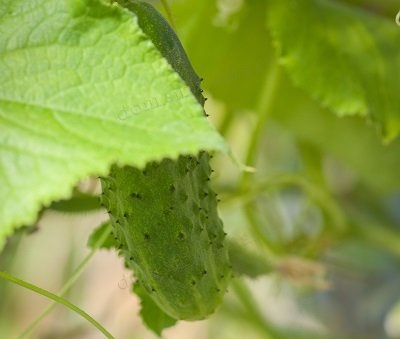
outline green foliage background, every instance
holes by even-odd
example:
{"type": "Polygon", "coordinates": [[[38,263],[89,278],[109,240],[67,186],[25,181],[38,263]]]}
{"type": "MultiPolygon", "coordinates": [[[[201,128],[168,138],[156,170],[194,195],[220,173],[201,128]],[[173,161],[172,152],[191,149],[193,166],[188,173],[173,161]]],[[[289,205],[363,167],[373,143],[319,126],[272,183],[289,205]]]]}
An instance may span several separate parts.
{"type": "MultiPolygon", "coordinates": [[[[43,215],[56,223],[61,212],[96,210],[95,191],[75,185],[89,176],[105,175],[112,163],[142,166],[149,161],[205,149],[227,152],[227,143],[240,162],[256,170],[242,171],[227,155],[219,154],[214,160],[214,187],[221,195],[220,212],[230,238],[233,264],[242,277],[235,279],[221,308],[206,324],[204,338],[336,338],[395,338],[399,336],[400,258],[400,96],[400,29],[393,20],[400,9],[397,1],[271,0],[173,0],[169,2],[173,22],[196,72],[202,77],[210,120],[203,119],[201,109],[182,81],[143,34],[131,14],[106,2],[87,0],[40,1],[0,0],[0,243],[6,245],[0,257],[0,269],[27,275],[29,255],[49,256],[49,248],[33,248],[32,237],[40,237],[51,224],[42,228],[34,235],[28,235],[40,211],[48,206],[43,215]],[[296,315],[279,306],[279,299],[289,300],[307,321],[296,321],[296,315]],[[274,282],[278,298],[265,297],[274,282]],[[213,123],[225,140],[212,128],[213,123]]],[[[0,338],[20,334],[31,320],[21,321],[17,311],[24,307],[23,300],[11,298],[19,291],[0,281],[0,338]]],[[[70,245],[64,261],[64,281],[68,280],[86,243],[83,239],[70,245]]],[[[53,323],[37,329],[33,337],[58,329],[68,338],[67,327],[58,327],[53,323]]],[[[125,331],[120,337],[142,337],[143,333],[135,328],[125,331]]],[[[86,327],[77,319],[69,324],[71,328],[86,327]]],[[[51,320],[62,321],[67,316],[64,312],[51,320]]],[[[167,14],[159,2],[153,1],[163,14],[167,14]]],[[[87,328],[74,336],[85,338],[87,328]]],[[[163,325],[146,323],[158,331],[163,325]]],[[[40,271],[50,279],[52,272],[40,271]]]]}

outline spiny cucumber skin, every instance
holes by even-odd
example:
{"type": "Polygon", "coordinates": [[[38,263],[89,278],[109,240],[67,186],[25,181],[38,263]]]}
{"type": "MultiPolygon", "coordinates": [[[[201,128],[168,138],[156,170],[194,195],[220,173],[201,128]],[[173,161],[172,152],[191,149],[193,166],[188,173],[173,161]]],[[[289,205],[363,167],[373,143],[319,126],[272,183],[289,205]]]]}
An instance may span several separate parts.
{"type": "MultiPolygon", "coordinates": [[[[143,171],[133,167],[120,168],[114,165],[109,176],[102,180],[103,193],[103,203],[110,213],[115,235],[120,244],[120,249],[125,258],[126,265],[132,269],[145,289],[162,310],[176,319],[193,320],[202,319],[213,312],[221,302],[231,276],[231,268],[224,242],[224,235],[222,221],[218,218],[216,197],[209,185],[210,176],[209,155],[202,151],[198,157],[180,156],[177,160],[165,159],[158,163],[149,163],[143,171]]],[[[200,85],[201,79],[196,75],[176,34],[161,15],[150,5],[141,1],[118,0],[119,4],[135,13],[138,19],[139,26],[191,90],[199,103],[203,105],[205,100],[201,93],[200,85]]]]}
{"type": "Polygon", "coordinates": [[[114,234],[118,241],[127,266],[133,269],[139,281],[162,310],[176,319],[193,320],[203,319],[212,313],[221,302],[231,276],[231,268],[224,242],[225,235],[221,221],[218,216],[216,196],[209,186],[210,167],[208,154],[202,151],[198,157],[180,156],[177,160],[165,159],[158,163],[150,163],[143,171],[133,167],[120,168],[114,165],[108,178],[102,179],[103,195],[103,203],[108,210],[114,227],[114,234]]]}

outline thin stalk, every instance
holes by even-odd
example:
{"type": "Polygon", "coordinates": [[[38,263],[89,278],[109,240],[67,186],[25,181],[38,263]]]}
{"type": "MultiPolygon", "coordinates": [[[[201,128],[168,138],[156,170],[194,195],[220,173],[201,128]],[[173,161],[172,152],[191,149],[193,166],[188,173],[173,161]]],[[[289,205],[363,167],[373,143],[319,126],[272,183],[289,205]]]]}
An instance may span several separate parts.
{"type": "MultiPolygon", "coordinates": [[[[276,94],[277,89],[279,85],[280,73],[279,65],[275,62],[273,62],[267,75],[262,91],[262,95],[256,109],[258,115],[258,119],[250,139],[245,160],[245,166],[254,166],[259,143],[263,131],[271,110],[276,94]]],[[[251,228],[254,237],[263,243],[264,247],[270,257],[273,255],[272,247],[270,243],[263,233],[258,222],[255,218],[253,209],[254,207],[251,203],[244,206],[244,211],[251,228]]],[[[239,185],[238,186],[240,191],[247,190],[253,179],[253,174],[248,171],[244,171],[239,181],[239,185]]]]}
{"type": "MultiPolygon", "coordinates": [[[[111,231],[111,223],[108,227],[95,245],[95,246],[81,262],[78,266],[73,273],[70,278],[59,292],[59,296],[62,297],[66,294],[75,283],[84,271],[98,248],[103,244],[109,235],[111,231]]],[[[46,307],[39,315],[36,319],[32,321],[19,337],[20,339],[28,337],[32,332],[37,325],[51,312],[57,304],[56,302],[50,302],[46,307]]]]}
{"type": "Polygon", "coordinates": [[[277,187],[296,186],[303,190],[310,198],[313,201],[327,214],[332,221],[333,227],[339,231],[343,231],[347,228],[346,224],[347,224],[346,218],[341,209],[331,196],[323,189],[313,184],[299,175],[292,174],[288,175],[281,175],[258,182],[252,188],[248,188],[235,194],[231,194],[222,200],[221,204],[231,204],[236,201],[240,201],[245,205],[247,205],[254,201],[258,196],[264,192],[277,187]]]}
{"type": "Polygon", "coordinates": [[[230,109],[226,109],[225,112],[224,116],[218,128],[219,131],[222,136],[226,137],[230,127],[231,127],[232,123],[234,120],[235,113],[230,109]]]}
{"type": "Polygon", "coordinates": [[[388,226],[371,224],[370,223],[361,225],[354,223],[353,227],[355,227],[359,235],[359,236],[372,243],[382,248],[390,250],[394,254],[398,257],[400,257],[400,234],[398,231],[391,229],[388,226]]]}
{"type": "Polygon", "coordinates": [[[253,320],[259,327],[263,328],[268,337],[276,339],[281,338],[280,334],[274,327],[274,326],[267,322],[260,310],[247,286],[241,280],[235,279],[231,284],[236,295],[244,307],[247,313],[248,318],[253,320]]]}
{"type": "Polygon", "coordinates": [[[0,271],[0,278],[7,280],[20,286],[30,290],[46,297],[69,308],[81,316],[89,322],[94,326],[107,338],[115,339],[100,323],[99,323],[88,314],[84,311],[78,307],[67,300],[37,286],[20,279],[9,274],[5,272],[0,271]]]}
{"type": "MultiPolygon", "coordinates": [[[[279,84],[280,76],[280,69],[278,64],[275,61],[270,68],[262,91],[262,95],[256,109],[258,115],[258,119],[252,134],[247,151],[245,162],[245,166],[255,166],[255,158],[257,153],[259,142],[267,120],[270,114],[279,84]]],[[[239,188],[242,189],[247,186],[248,186],[251,180],[252,174],[248,172],[244,172],[239,184],[239,188]]]]}
{"type": "Polygon", "coordinates": [[[250,229],[255,239],[260,242],[263,247],[264,253],[266,254],[269,261],[273,262],[276,258],[274,246],[267,238],[260,228],[259,221],[257,220],[257,216],[254,210],[254,206],[251,204],[247,204],[243,205],[245,216],[250,226],[250,229]]]}

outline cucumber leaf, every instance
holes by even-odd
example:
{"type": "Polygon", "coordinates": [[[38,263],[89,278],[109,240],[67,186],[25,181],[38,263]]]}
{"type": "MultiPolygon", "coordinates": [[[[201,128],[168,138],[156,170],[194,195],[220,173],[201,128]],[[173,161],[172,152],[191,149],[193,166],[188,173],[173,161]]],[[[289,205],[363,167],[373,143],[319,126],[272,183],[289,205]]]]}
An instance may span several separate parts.
{"type": "Polygon", "coordinates": [[[176,325],[177,320],[171,317],[162,311],[151,298],[147,293],[139,282],[135,282],[133,286],[133,290],[136,295],[140,298],[141,302],[141,309],[140,314],[143,321],[145,325],[159,336],[161,336],[162,331],[166,328],[176,325]]]}
{"type": "Polygon", "coordinates": [[[109,250],[113,249],[117,250],[118,246],[117,241],[113,237],[110,231],[112,228],[110,221],[106,221],[96,228],[94,230],[89,237],[87,244],[88,247],[92,249],[104,249],[109,250]]]}
{"type": "Polygon", "coordinates": [[[20,226],[33,223],[42,207],[51,205],[51,201],[70,198],[75,183],[91,175],[106,175],[113,163],[143,167],[147,162],[205,150],[226,150],[226,144],[203,115],[203,110],[183,81],[139,28],[135,15],[118,5],[95,0],[3,0],[0,5],[0,202],[0,249],[3,245],[5,238],[20,226]]]}
{"type": "Polygon", "coordinates": [[[268,12],[268,20],[279,55],[280,62],[287,70],[289,75],[296,85],[306,91],[326,107],[330,109],[340,116],[351,115],[359,115],[374,123],[386,142],[392,141],[400,133],[400,87],[398,79],[400,78],[400,30],[394,21],[336,1],[322,0],[294,0],[289,2],[272,0],[268,12]]]}

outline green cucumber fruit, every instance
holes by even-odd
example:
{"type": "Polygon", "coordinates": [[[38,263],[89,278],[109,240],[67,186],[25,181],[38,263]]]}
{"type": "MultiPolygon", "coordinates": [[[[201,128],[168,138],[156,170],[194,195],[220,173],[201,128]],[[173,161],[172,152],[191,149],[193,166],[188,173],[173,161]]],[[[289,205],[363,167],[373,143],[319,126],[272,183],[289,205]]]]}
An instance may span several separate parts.
{"type": "MultiPolygon", "coordinates": [[[[113,166],[108,177],[102,179],[102,202],[109,212],[115,238],[119,244],[119,248],[127,266],[133,270],[140,284],[159,307],[167,314],[176,319],[193,320],[203,319],[212,313],[222,300],[231,276],[231,267],[224,241],[225,235],[222,223],[218,216],[216,195],[211,189],[209,184],[211,171],[209,164],[209,155],[205,152],[200,152],[198,156],[180,156],[177,160],[165,159],[158,163],[154,162],[150,163],[142,170],[129,166],[121,167],[113,166]]],[[[179,41],[172,29],[156,10],[148,4],[141,2],[129,2],[123,1],[123,5],[138,15],[140,27],[191,89],[199,102],[204,102],[200,87],[200,80],[193,70],[179,41]]]]}

